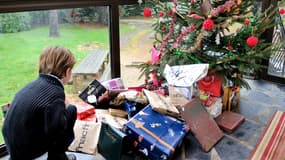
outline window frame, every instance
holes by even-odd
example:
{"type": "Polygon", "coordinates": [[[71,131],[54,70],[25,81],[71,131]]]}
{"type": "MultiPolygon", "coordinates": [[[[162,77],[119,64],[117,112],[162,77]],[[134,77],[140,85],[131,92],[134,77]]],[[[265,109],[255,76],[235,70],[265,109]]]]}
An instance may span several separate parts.
{"type": "Polygon", "coordinates": [[[135,4],[139,3],[135,0],[65,0],[51,1],[43,0],[39,1],[31,0],[2,0],[0,3],[0,13],[18,12],[25,11],[43,10],[54,9],[59,9],[74,8],[94,6],[109,6],[109,24],[110,56],[111,78],[121,77],[120,58],[120,51],[119,18],[119,5],[124,5],[135,4]]]}

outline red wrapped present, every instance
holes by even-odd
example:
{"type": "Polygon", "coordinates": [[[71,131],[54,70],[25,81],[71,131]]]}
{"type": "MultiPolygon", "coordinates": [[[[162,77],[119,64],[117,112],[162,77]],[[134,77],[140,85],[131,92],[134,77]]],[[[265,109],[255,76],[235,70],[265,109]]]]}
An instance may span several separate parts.
{"type": "Polygon", "coordinates": [[[220,97],[221,96],[222,86],[222,77],[219,75],[215,74],[213,75],[209,75],[199,81],[198,80],[198,85],[199,89],[206,93],[216,97],[220,97]]]}
{"type": "Polygon", "coordinates": [[[82,102],[78,102],[80,103],[76,103],[75,105],[77,109],[77,119],[82,120],[86,119],[86,118],[94,115],[95,117],[95,108],[91,105],[87,104],[89,103],[82,102]]]}
{"type": "Polygon", "coordinates": [[[85,121],[90,121],[97,122],[97,118],[95,114],[93,114],[89,115],[89,116],[84,118],[84,119],[81,120],[85,121]]]}

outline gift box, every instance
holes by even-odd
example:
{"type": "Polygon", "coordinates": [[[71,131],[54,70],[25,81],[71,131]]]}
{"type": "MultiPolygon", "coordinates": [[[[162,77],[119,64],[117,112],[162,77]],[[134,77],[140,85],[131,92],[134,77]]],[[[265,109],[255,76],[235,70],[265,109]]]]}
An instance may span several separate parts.
{"type": "Polygon", "coordinates": [[[101,82],[101,84],[105,87],[110,90],[115,89],[123,89],[125,88],[123,82],[124,81],[120,78],[115,78],[113,79],[101,82]]]}
{"type": "Polygon", "coordinates": [[[103,122],[107,123],[112,126],[119,129],[122,129],[124,125],[127,121],[127,119],[119,117],[112,116],[109,112],[109,110],[101,109],[96,109],[96,117],[98,122],[103,122]]]}
{"type": "Polygon", "coordinates": [[[81,98],[84,102],[88,102],[87,103],[97,107],[98,108],[106,108],[106,106],[104,104],[109,101],[109,95],[108,91],[100,82],[95,79],[79,94],[79,98],[81,98]]]}
{"type": "Polygon", "coordinates": [[[87,104],[89,103],[82,102],[78,102],[80,103],[76,103],[75,105],[77,109],[77,119],[81,120],[86,119],[86,118],[91,116],[95,117],[95,108],[91,105],[87,104]]]}
{"type": "Polygon", "coordinates": [[[207,106],[205,107],[208,113],[214,118],[218,117],[222,112],[222,108],[223,104],[222,105],[222,100],[221,98],[217,98],[217,99],[212,105],[207,107],[207,106]]]}
{"type": "Polygon", "coordinates": [[[170,115],[174,117],[178,117],[181,115],[176,107],[176,106],[171,103],[169,98],[165,96],[159,94],[155,92],[154,92],[144,89],[143,91],[147,97],[149,102],[152,107],[152,109],[160,113],[170,115]]]}
{"type": "Polygon", "coordinates": [[[220,97],[222,94],[222,77],[219,75],[215,74],[213,75],[208,75],[208,76],[204,78],[199,81],[198,82],[198,86],[200,90],[204,90],[202,91],[213,96],[220,97]]]}
{"type": "Polygon", "coordinates": [[[93,114],[89,116],[84,118],[84,119],[81,120],[85,121],[90,121],[97,122],[97,118],[95,114],[93,114]]]}
{"type": "Polygon", "coordinates": [[[174,118],[166,115],[164,115],[152,110],[152,106],[148,105],[138,113],[125,124],[125,132],[131,139],[135,141],[135,147],[140,151],[144,153],[148,158],[153,159],[167,159],[171,158],[175,150],[175,148],[179,146],[189,129],[185,125],[185,123],[174,118]]]}
{"type": "Polygon", "coordinates": [[[114,109],[110,108],[108,109],[110,114],[113,116],[117,117],[126,118],[128,114],[126,111],[119,109],[114,109]]]}
{"type": "Polygon", "coordinates": [[[193,90],[192,88],[194,87],[179,87],[171,86],[171,85],[167,88],[169,89],[169,93],[170,101],[173,105],[177,106],[181,106],[185,104],[190,100],[192,99],[193,90]]]}
{"type": "Polygon", "coordinates": [[[127,118],[129,119],[131,118],[136,114],[142,109],[146,106],[144,105],[139,103],[126,100],[124,102],[124,108],[127,113],[127,118]]]}

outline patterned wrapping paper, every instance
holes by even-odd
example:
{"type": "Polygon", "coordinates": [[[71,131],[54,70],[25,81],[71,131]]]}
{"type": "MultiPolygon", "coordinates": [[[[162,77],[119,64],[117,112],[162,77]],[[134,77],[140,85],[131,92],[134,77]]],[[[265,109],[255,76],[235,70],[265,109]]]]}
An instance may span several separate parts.
{"type": "Polygon", "coordinates": [[[123,81],[121,78],[115,78],[110,80],[104,81],[103,80],[102,85],[108,89],[125,89],[123,81]]]}
{"type": "Polygon", "coordinates": [[[170,101],[169,97],[164,96],[159,94],[159,93],[154,92],[144,89],[143,91],[145,95],[146,95],[151,106],[153,110],[154,110],[160,113],[168,115],[175,117],[179,117],[180,115],[179,111],[178,110],[174,104],[170,103],[170,101]]]}
{"type": "Polygon", "coordinates": [[[112,116],[109,112],[108,110],[102,109],[97,109],[95,110],[96,114],[96,117],[98,122],[103,122],[107,123],[112,126],[118,129],[122,129],[124,125],[127,121],[127,119],[119,117],[112,116]]]}
{"type": "Polygon", "coordinates": [[[184,122],[178,120],[172,117],[164,115],[152,110],[152,106],[148,105],[127,122],[125,125],[126,134],[132,139],[135,140],[135,144],[138,149],[151,159],[170,159],[174,152],[176,147],[181,143],[184,137],[189,130],[186,126],[184,122]]]}

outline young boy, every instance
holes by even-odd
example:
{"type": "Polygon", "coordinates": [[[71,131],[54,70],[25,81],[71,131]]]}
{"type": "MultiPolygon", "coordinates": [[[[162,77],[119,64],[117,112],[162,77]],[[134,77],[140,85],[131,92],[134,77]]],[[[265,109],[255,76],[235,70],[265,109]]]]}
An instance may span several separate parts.
{"type": "Polygon", "coordinates": [[[2,131],[8,151],[12,160],[29,160],[34,159],[48,152],[48,160],[75,160],[76,156],[72,154],[66,156],[65,152],[74,138],[73,128],[76,118],[76,110],[75,106],[68,104],[65,98],[64,85],[70,80],[72,69],[75,63],[75,59],[70,50],[60,46],[51,46],[44,49],[40,55],[39,64],[39,75],[37,79],[29,83],[16,94],[6,115],[2,131]]]}

